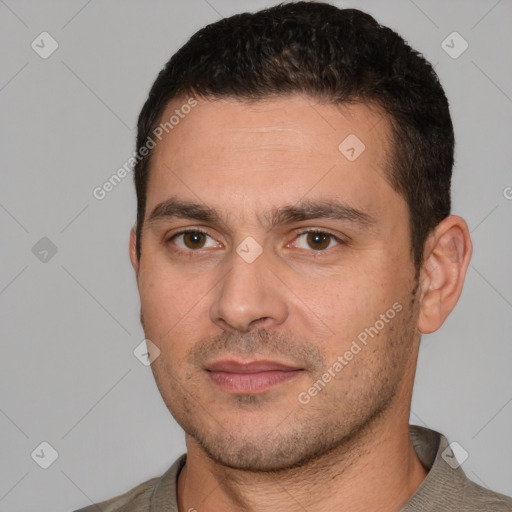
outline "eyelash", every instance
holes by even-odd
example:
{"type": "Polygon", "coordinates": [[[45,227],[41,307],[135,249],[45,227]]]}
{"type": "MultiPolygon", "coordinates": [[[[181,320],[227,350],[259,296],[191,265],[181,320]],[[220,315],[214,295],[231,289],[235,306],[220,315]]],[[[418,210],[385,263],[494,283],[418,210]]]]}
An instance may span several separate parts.
{"type": "MultiPolygon", "coordinates": [[[[319,229],[307,229],[297,233],[295,240],[301,236],[305,234],[315,234],[315,233],[327,235],[336,241],[340,245],[346,245],[349,243],[347,241],[327,231],[319,229]]],[[[213,239],[210,234],[206,231],[202,229],[198,228],[188,229],[180,231],[174,234],[165,241],[168,243],[172,242],[176,237],[190,233],[201,233],[213,239]]],[[[179,253],[192,255],[192,253],[196,253],[201,251],[201,249],[182,249],[178,247],[173,250],[179,253]]],[[[317,254],[325,253],[332,248],[320,250],[310,249],[310,252],[317,254]]]]}

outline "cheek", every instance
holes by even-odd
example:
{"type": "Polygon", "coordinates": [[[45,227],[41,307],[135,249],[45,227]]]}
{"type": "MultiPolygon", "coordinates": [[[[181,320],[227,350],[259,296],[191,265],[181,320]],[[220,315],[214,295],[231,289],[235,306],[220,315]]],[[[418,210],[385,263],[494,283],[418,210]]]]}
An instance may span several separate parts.
{"type": "Polygon", "coordinates": [[[164,266],[154,264],[148,259],[139,271],[138,285],[145,330],[147,336],[163,336],[185,316],[190,301],[188,291],[164,266]]]}
{"type": "Polygon", "coordinates": [[[339,351],[357,337],[359,333],[372,326],[397,302],[402,303],[404,295],[410,285],[407,272],[401,271],[392,259],[376,253],[365,262],[361,259],[358,265],[354,264],[349,267],[341,267],[331,275],[315,282],[305,282],[296,290],[297,296],[303,298],[303,312],[326,332],[331,341],[325,341],[326,350],[339,351]]]}
{"type": "MultiPolygon", "coordinates": [[[[145,335],[158,346],[163,357],[158,359],[167,360],[168,364],[173,366],[184,359],[196,340],[204,334],[207,329],[208,309],[212,291],[206,276],[197,276],[193,278],[176,271],[167,265],[158,265],[156,259],[151,261],[148,257],[145,266],[140,268],[138,283],[145,335]]],[[[165,373],[165,369],[157,364],[157,369],[165,373]]]]}

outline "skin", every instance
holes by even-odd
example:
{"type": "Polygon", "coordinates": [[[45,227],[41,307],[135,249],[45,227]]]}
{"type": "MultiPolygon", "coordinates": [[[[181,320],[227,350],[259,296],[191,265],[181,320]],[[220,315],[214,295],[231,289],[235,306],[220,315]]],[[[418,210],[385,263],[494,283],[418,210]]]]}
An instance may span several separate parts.
{"type": "MultiPolygon", "coordinates": [[[[187,462],[178,479],[179,511],[264,511],[273,508],[290,511],[366,510],[397,511],[415,492],[428,473],[415,454],[408,432],[409,414],[420,336],[439,329],[459,298],[472,251],[466,221],[454,215],[441,222],[425,243],[424,263],[418,278],[411,258],[408,205],[386,180],[392,133],[385,114],[363,103],[349,106],[319,105],[309,98],[291,96],[248,104],[233,100],[202,101],[154,148],[139,261],[135,249],[135,229],[130,234],[130,255],[141,297],[141,318],[146,336],[161,350],[151,367],[165,404],[186,433],[187,462]],[[302,369],[294,377],[263,392],[230,393],[216,385],[205,366],[225,357],[245,361],[271,359],[302,369]],[[346,220],[318,218],[271,226],[268,211],[304,201],[336,200],[367,214],[375,223],[365,226],[346,220]],[[402,307],[354,357],[306,404],[297,400],[348,350],[361,332],[375,324],[396,302],[402,307]],[[174,217],[148,221],[155,206],[171,197],[198,203],[218,211],[219,222],[174,217]],[[337,147],[350,134],[355,134],[367,147],[354,161],[349,161],[337,147]],[[263,251],[252,263],[245,261],[236,250],[249,236],[256,240],[263,251]],[[299,233],[314,228],[342,239],[345,244],[327,236],[320,239],[299,233]],[[198,238],[175,235],[184,228],[205,230],[208,236],[198,238]]],[[[161,119],[167,119],[187,98],[172,101],[161,119]]]]}

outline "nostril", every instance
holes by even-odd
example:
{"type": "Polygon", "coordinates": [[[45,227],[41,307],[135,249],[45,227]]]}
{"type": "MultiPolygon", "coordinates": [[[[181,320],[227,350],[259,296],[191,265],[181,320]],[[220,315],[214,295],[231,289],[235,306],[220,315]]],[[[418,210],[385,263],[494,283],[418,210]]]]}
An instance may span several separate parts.
{"type": "Polygon", "coordinates": [[[254,320],[250,322],[248,330],[249,330],[253,329],[256,324],[257,327],[255,328],[259,328],[263,327],[261,324],[267,323],[267,320],[271,317],[261,317],[261,318],[254,320]]]}

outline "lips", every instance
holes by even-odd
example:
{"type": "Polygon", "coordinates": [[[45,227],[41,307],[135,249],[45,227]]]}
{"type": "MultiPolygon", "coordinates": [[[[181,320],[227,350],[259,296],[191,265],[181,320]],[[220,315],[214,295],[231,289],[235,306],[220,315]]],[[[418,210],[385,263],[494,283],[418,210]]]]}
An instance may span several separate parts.
{"type": "Polygon", "coordinates": [[[207,367],[207,371],[235,373],[253,373],[271,371],[290,371],[297,370],[299,369],[277,362],[264,360],[260,361],[240,362],[233,360],[222,360],[209,364],[207,367]]]}
{"type": "Polygon", "coordinates": [[[210,379],[218,386],[226,392],[238,394],[252,394],[265,392],[276,386],[299,376],[304,371],[300,368],[293,367],[276,361],[271,361],[265,360],[244,362],[233,360],[220,360],[207,365],[206,370],[210,379]]]}

